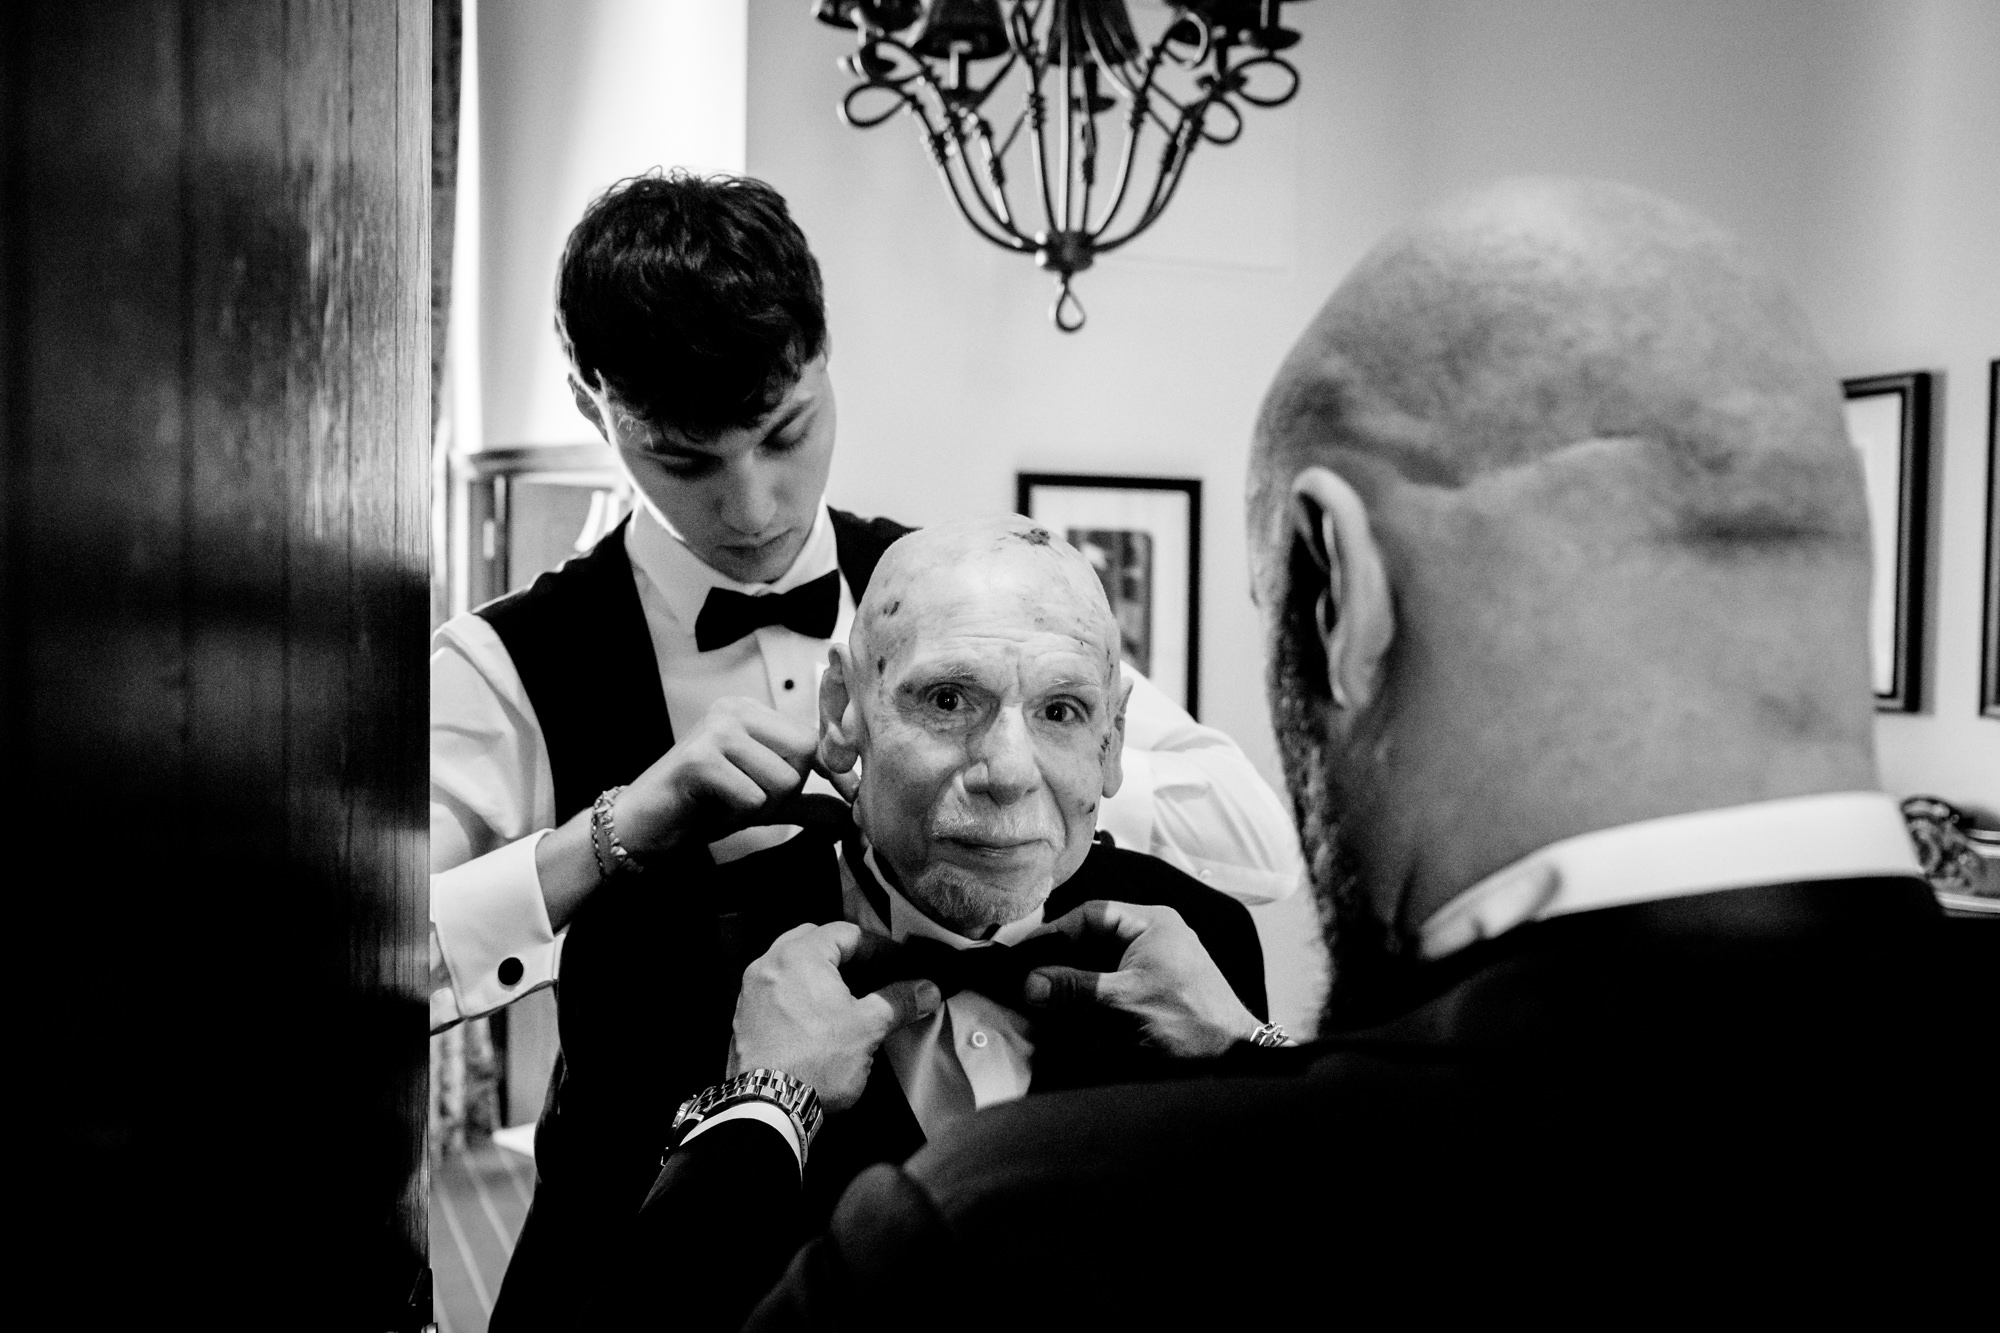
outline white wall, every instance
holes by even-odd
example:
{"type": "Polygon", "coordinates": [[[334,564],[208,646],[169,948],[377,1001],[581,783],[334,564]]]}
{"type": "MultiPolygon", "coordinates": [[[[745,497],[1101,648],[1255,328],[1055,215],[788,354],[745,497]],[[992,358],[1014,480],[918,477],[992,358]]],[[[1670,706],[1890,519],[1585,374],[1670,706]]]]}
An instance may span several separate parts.
{"type": "Polygon", "coordinates": [[[563,241],[589,201],[619,179],[659,166],[740,172],[744,169],[745,0],[499,0],[479,6],[477,61],[481,176],[479,266],[483,438],[472,447],[579,442],[591,438],[566,389],[566,366],[552,326],[554,280],[563,241]]]}

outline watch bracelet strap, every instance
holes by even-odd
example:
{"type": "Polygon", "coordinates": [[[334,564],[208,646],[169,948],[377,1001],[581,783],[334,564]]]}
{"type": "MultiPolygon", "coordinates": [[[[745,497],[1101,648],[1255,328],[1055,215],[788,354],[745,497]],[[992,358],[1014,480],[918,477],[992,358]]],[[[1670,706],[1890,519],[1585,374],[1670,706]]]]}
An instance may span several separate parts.
{"type": "Polygon", "coordinates": [[[1270,1048],[1293,1044],[1289,1036],[1281,1025],[1275,1022],[1267,1022],[1260,1025],[1248,1038],[1250,1043],[1261,1048],[1270,1048]]]}
{"type": "Polygon", "coordinates": [[[824,1121],[824,1112],[815,1090],[798,1079],[774,1069],[762,1068],[750,1070],[707,1088],[684,1101],[677,1112],[668,1151],[680,1144],[695,1127],[729,1107],[753,1101],[761,1101],[776,1106],[787,1114],[796,1134],[802,1171],[812,1142],[824,1121]]]}

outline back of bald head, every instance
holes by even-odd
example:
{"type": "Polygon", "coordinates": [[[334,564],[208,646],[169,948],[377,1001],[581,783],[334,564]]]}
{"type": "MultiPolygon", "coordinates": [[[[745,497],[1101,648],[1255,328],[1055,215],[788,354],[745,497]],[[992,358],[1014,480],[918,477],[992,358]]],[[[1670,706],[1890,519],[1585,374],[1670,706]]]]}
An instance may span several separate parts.
{"type": "Polygon", "coordinates": [[[1121,637],[1102,585],[1089,561],[1075,548],[1032,519],[1010,514],[956,520],[920,529],[899,539],[885,551],[856,610],[848,645],[858,671],[871,676],[879,672],[878,662],[893,658],[930,628],[930,612],[974,589],[996,596],[1011,594],[1023,622],[1077,636],[1102,647],[1108,679],[1117,671],[1121,637]]]}
{"type": "Polygon", "coordinates": [[[1300,466],[1369,458],[1410,482],[1454,489],[1590,441],[1628,441],[1647,480],[1635,503],[1654,537],[1718,551],[1810,541],[1865,556],[1865,520],[1858,465],[1844,434],[1838,385],[1792,299],[1727,234],[1683,208],[1635,189],[1603,182],[1531,179],[1506,182],[1449,203],[1393,234],[1368,255],[1329,300],[1292,353],[1262,408],[1252,512],[1268,513],[1300,466]]]}

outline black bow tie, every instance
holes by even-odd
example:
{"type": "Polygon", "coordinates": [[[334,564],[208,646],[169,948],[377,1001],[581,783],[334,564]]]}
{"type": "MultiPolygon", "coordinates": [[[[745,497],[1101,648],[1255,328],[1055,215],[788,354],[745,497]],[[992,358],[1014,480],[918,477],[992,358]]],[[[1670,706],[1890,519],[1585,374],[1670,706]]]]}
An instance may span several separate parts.
{"type": "Polygon", "coordinates": [[[1023,984],[1028,973],[1039,967],[1068,963],[1072,954],[1071,943],[1065,935],[1051,933],[1031,937],[1014,946],[992,945],[958,949],[938,940],[916,936],[903,940],[886,964],[888,979],[924,978],[933,981],[945,997],[969,990],[1011,1007],[1023,1007],[1023,984]]]}
{"type": "Polygon", "coordinates": [[[836,625],[839,605],[839,573],[837,569],[782,594],[749,595],[712,587],[694,625],[697,650],[707,653],[734,643],[758,629],[778,624],[811,638],[830,639],[836,625]]]}

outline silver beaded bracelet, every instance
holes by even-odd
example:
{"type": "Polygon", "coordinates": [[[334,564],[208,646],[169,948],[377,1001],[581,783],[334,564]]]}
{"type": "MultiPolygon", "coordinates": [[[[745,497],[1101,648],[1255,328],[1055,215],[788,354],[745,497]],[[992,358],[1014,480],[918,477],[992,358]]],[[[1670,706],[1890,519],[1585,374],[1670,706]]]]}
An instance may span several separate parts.
{"type": "Polygon", "coordinates": [[[618,873],[637,873],[643,870],[641,863],[619,840],[613,821],[613,805],[625,787],[621,785],[607,789],[598,796],[593,804],[591,820],[591,832],[593,851],[601,877],[607,879],[618,873]]]}

